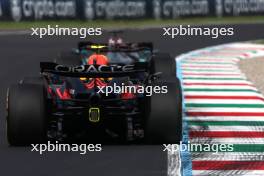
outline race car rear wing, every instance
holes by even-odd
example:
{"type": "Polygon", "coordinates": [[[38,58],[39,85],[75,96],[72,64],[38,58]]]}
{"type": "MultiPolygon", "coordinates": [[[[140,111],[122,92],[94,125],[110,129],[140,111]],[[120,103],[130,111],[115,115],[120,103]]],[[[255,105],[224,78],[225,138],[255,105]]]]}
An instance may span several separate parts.
{"type": "Polygon", "coordinates": [[[143,63],[137,62],[131,65],[90,65],[70,66],[66,66],[51,62],[40,62],[40,65],[41,73],[50,73],[63,76],[72,77],[92,77],[90,78],[97,77],[103,77],[101,78],[114,77],[135,76],[137,73],[148,72],[149,68],[149,64],[147,63],[143,63]]]}
{"type": "Polygon", "coordinates": [[[86,49],[98,51],[98,49],[99,47],[101,52],[116,51],[121,51],[126,52],[144,50],[148,49],[149,50],[153,51],[153,44],[150,42],[131,43],[126,43],[117,47],[109,47],[108,44],[104,43],[95,43],[88,41],[84,42],[79,42],[78,45],[78,49],[86,49]]]}

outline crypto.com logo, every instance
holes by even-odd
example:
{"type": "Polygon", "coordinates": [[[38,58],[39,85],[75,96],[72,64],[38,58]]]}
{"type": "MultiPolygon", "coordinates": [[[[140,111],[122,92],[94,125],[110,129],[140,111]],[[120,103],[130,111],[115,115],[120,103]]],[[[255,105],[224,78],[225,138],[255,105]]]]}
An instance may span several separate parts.
{"type": "Polygon", "coordinates": [[[88,20],[93,20],[95,17],[94,5],[94,1],[92,0],[87,0],[83,3],[86,3],[84,4],[85,10],[85,18],[88,20]]]}
{"type": "Polygon", "coordinates": [[[10,0],[10,8],[12,19],[17,22],[21,20],[22,16],[21,4],[21,0],[10,0]]]}
{"type": "Polygon", "coordinates": [[[216,0],[215,2],[216,16],[218,17],[222,17],[223,15],[223,5],[222,0],[216,0]]]}
{"type": "Polygon", "coordinates": [[[47,18],[62,17],[62,18],[69,17],[71,18],[76,17],[76,2],[73,0],[63,0],[59,1],[47,0],[37,0],[39,1],[33,0],[10,0],[10,7],[11,15],[14,21],[20,21],[23,17],[27,18],[42,19],[46,17],[47,18]]]}
{"type": "Polygon", "coordinates": [[[153,0],[153,14],[155,19],[160,19],[161,17],[161,1],[159,0],[153,0]]]}

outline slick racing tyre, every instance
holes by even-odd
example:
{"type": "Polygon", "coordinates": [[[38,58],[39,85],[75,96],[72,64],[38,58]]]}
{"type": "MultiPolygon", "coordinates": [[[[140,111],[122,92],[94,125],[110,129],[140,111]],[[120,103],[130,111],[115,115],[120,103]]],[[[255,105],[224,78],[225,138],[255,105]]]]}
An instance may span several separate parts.
{"type": "Polygon", "coordinates": [[[27,145],[35,143],[41,143],[45,142],[46,138],[47,127],[46,110],[46,103],[45,98],[44,87],[40,85],[34,84],[16,84],[18,85],[13,85],[9,88],[7,98],[7,136],[9,144],[14,146],[27,145]]]}
{"type": "Polygon", "coordinates": [[[152,57],[151,64],[151,72],[152,74],[158,72],[162,72],[162,75],[167,77],[168,76],[176,76],[176,63],[175,59],[170,56],[170,54],[166,53],[157,53],[152,57]]]}
{"type": "Polygon", "coordinates": [[[60,64],[66,66],[74,66],[81,65],[81,59],[79,55],[74,53],[70,51],[65,51],[60,53],[59,53],[58,57],[55,59],[55,63],[60,64]]]}
{"type": "Polygon", "coordinates": [[[147,143],[152,144],[177,144],[181,141],[182,137],[182,98],[181,87],[179,79],[174,77],[170,77],[172,78],[167,79],[163,82],[158,82],[153,85],[166,86],[168,91],[166,94],[158,93],[160,94],[153,94],[150,98],[150,107],[149,115],[146,122],[146,139],[147,143]]]}

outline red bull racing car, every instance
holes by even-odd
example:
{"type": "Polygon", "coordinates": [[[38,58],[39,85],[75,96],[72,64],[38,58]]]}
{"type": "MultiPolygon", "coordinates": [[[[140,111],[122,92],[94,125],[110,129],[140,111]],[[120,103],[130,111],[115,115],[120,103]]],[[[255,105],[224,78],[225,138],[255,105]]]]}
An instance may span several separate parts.
{"type": "Polygon", "coordinates": [[[121,40],[117,44],[112,39],[112,43],[102,44],[95,44],[91,42],[80,42],[75,52],[62,52],[54,62],[40,62],[40,76],[36,77],[26,77],[17,84],[11,85],[8,90],[7,99],[7,134],[9,145],[26,145],[34,143],[40,143],[50,140],[76,142],[81,141],[106,143],[110,141],[135,142],[156,144],[157,143],[179,143],[182,135],[182,101],[181,86],[179,80],[176,76],[176,67],[175,60],[165,53],[154,53],[153,48],[151,43],[131,43],[123,44],[121,40]]]}

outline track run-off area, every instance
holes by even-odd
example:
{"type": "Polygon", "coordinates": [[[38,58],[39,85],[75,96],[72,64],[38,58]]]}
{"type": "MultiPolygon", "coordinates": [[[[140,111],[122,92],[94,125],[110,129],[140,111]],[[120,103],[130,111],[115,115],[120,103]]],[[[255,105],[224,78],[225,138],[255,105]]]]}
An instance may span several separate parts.
{"type": "Polygon", "coordinates": [[[180,174],[185,176],[187,175],[204,176],[213,175],[217,176],[244,175],[248,176],[255,175],[264,175],[264,97],[239,69],[237,63],[243,59],[253,59],[260,56],[264,56],[264,45],[244,43],[232,43],[213,47],[209,47],[184,54],[176,57],[177,65],[177,73],[182,82],[184,102],[183,131],[183,143],[200,144],[231,144],[233,147],[232,151],[222,152],[207,151],[205,152],[200,151],[182,152],[179,155],[172,152],[168,153],[169,164],[168,169],[168,175],[175,176],[180,174]]]}

